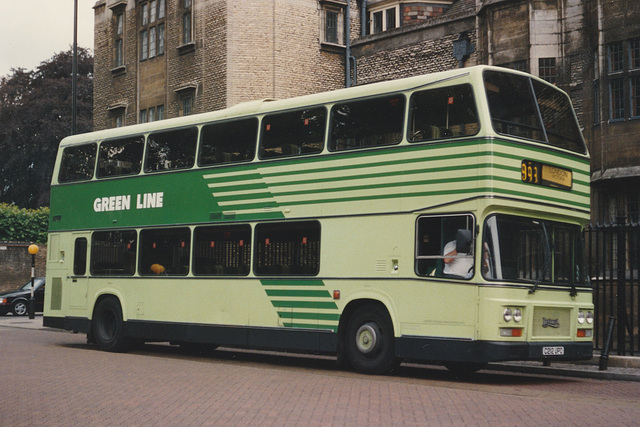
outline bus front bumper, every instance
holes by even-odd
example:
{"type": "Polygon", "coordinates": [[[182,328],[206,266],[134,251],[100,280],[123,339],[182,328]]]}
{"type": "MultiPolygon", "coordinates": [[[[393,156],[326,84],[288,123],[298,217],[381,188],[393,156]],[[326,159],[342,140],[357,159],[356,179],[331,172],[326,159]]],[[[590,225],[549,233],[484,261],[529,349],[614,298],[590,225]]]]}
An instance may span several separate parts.
{"type": "Polygon", "coordinates": [[[401,337],[396,342],[396,356],[406,359],[440,362],[484,363],[506,361],[524,361],[528,360],[543,361],[565,361],[588,360],[593,357],[593,347],[591,342],[515,342],[483,341],[448,339],[416,337],[401,337]]]}

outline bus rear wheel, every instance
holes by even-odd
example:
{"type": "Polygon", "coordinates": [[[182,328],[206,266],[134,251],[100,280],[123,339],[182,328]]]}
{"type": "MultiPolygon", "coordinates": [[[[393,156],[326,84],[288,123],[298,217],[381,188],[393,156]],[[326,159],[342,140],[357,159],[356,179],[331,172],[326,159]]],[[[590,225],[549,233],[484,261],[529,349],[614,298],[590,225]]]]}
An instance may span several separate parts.
{"type": "Polygon", "coordinates": [[[122,352],[127,350],[129,346],[129,341],[125,335],[124,330],[124,324],[121,307],[117,298],[113,297],[106,297],[99,301],[94,311],[92,326],[93,339],[96,346],[103,350],[113,352],[122,352]]]}
{"type": "Polygon", "coordinates": [[[393,326],[388,312],[383,308],[377,305],[366,305],[355,312],[347,326],[345,340],[345,350],[348,361],[356,371],[369,374],[383,374],[388,372],[393,368],[395,360],[393,326]]]}

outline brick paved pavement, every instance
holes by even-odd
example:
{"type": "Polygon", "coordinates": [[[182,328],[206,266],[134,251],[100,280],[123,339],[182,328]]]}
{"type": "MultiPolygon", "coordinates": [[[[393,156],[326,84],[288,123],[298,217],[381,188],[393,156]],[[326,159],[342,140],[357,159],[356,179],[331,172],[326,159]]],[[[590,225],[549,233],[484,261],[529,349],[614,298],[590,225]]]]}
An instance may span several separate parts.
{"type": "Polygon", "coordinates": [[[332,359],[295,356],[275,356],[223,349],[211,357],[184,356],[174,347],[148,344],[140,350],[125,354],[104,353],[86,345],[84,336],[36,329],[25,330],[16,325],[9,327],[0,323],[0,419],[4,425],[25,424],[56,425],[152,425],[156,426],[193,425],[503,425],[636,425],[640,417],[640,382],[605,381],[576,378],[560,378],[485,371],[469,382],[458,381],[446,371],[422,366],[404,366],[393,376],[366,376],[338,370],[332,359]],[[28,401],[34,402],[32,411],[25,410],[28,401]]]}

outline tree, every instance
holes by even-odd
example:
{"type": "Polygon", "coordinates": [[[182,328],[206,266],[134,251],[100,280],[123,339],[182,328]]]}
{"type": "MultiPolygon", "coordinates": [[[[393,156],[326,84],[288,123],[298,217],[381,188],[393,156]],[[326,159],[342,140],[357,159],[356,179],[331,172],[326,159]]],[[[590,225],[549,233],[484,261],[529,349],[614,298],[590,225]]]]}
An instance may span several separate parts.
{"type": "MultiPolygon", "coordinates": [[[[36,208],[49,205],[49,187],[59,141],[71,133],[72,111],[72,50],[54,55],[50,60],[42,62],[33,72],[20,68],[12,70],[12,74],[0,79],[0,202],[14,204],[23,208],[36,208]]],[[[87,49],[78,48],[77,113],[77,133],[91,131],[92,125],[93,58],[87,49]]]]}

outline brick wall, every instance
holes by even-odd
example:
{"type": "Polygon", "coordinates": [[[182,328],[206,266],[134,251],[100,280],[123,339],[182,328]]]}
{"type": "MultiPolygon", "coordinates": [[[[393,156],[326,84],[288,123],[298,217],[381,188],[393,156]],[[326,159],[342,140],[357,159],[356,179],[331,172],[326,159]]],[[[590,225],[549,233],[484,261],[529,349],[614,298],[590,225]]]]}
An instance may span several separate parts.
{"type": "MultiPolygon", "coordinates": [[[[31,277],[31,267],[32,257],[28,252],[29,243],[23,242],[0,242],[0,265],[2,269],[2,273],[0,276],[0,292],[14,289],[26,283],[31,277]]],[[[36,257],[36,277],[44,276],[45,272],[47,249],[46,245],[38,245],[39,251],[36,257]]]]}

